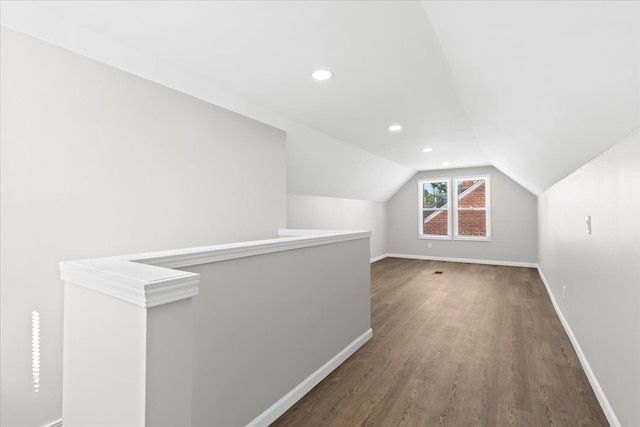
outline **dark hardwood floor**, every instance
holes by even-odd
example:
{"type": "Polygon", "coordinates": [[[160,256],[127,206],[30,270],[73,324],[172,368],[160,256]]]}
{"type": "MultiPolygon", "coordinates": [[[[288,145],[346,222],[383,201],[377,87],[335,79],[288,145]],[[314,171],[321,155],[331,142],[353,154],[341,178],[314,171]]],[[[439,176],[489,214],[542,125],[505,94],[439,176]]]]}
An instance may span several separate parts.
{"type": "Polygon", "coordinates": [[[555,426],[609,426],[535,269],[387,258],[372,265],[372,339],[275,422],[271,426],[461,426],[555,426]],[[438,269],[443,275],[433,274],[438,269]]]}

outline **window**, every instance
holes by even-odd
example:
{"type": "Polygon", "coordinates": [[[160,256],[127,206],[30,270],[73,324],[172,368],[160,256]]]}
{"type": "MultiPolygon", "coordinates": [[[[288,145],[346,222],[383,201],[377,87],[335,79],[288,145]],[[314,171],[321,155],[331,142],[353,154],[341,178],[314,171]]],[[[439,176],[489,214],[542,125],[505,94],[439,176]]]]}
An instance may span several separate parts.
{"type": "Polygon", "coordinates": [[[419,200],[420,212],[419,237],[423,238],[440,239],[451,239],[451,219],[449,214],[450,200],[450,178],[444,179],[419,181],[419,200]]]}
{"type": "Polygon", "coordinates": [[[490,209],[489,176],[483,176],[481,177],[459,178],[454,178],[454,208],[455,212],[454,219],[454,238],[458,240],[490,240],[490,209]]]}
{"type": "Polygon", "coordinates": [[[419,238],[428,239],[446,239],[465,240],[482,240],[489,241],[491,236],[489,176],[480,176],[476,177],[465,177],[445,178],[419,181],[419,238]]]}

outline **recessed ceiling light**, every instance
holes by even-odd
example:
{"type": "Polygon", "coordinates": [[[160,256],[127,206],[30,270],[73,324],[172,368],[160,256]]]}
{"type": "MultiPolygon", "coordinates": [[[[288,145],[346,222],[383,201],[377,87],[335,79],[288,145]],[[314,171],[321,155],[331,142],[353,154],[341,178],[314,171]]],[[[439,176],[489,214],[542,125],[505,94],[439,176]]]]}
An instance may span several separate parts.
{"type": "Polygon", "coordinates": [[[333,77],[333,72],[329,70],[324,69],[320,69],[318,70],[317,70],[312,73],[312,77],[316,80],[322,81],[330,79],[333,77]]]}
{"type": "Polygon", "coordinates": [[[450,165],[450,162],[443,162],[442,165],[445,166],[450,165]]]}
{"type": "Polygon", "coordinates": [[[430,148],[424,148],[420,151],[425,152],[430,152],[434,149],[430,148]]]}
{"type": "Polygon", "coordinates": [[[389,131],[392,132],[398,132],[402,130],[402,126],[399,124],[391,124],[388,128],[389,131]]]}

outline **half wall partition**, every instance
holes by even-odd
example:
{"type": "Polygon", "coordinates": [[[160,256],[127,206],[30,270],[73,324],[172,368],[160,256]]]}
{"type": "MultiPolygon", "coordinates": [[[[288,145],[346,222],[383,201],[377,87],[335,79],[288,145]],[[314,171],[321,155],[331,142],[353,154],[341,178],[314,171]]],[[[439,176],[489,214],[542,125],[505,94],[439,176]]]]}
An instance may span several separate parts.
{"type": "Polygon", "coordinates": [[[370,279],[369,232],[298,230],[281,230],[277,239],[61,263],[61,276],[65,282],[63,396],[63,420],[65,427],[84,426],[267,426],[370,339],[370,279]]]}

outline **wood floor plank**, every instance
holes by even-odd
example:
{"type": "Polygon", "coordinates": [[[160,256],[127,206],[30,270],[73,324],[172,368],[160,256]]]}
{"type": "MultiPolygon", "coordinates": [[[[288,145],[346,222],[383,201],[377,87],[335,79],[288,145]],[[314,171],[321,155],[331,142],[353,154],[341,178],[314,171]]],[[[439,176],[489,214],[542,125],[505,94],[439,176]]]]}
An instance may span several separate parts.
{"type": "Polygon", "coordinates": [[[568,339],[558,319],[536,269],[388,258],[372,264],[371,303],[373,338],[271,425],[276,427],[429,426],[493,427],[498,426],[609,426],[568,339]]]}

